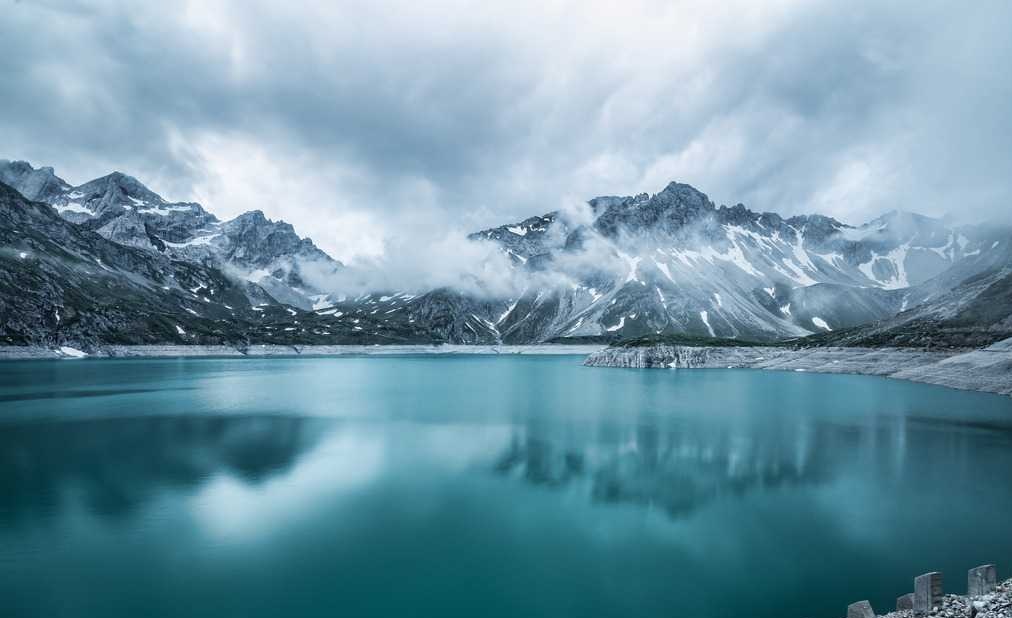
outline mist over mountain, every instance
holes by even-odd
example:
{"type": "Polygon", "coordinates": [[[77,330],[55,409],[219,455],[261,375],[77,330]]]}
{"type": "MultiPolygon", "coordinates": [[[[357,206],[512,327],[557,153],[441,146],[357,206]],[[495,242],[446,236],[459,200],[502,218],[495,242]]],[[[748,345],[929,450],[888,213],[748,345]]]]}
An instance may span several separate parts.
{"type": "MultiPolygon", "coordinates": [[[[656,194],[596,197],[581,205],[432,243],[423,237],[376,264],[343,266],[286,223],[271,221],[255,210],[223,222],[196,203],[169,203],[133,177],[116,172],[74,187],[59,178],[51,168],[4,160],[0,165],[0,181],[12,186],[5,200],[9,249],[2,256],[14,264],[5,291],[5,313],[22,315],[1,333],[9,342],[114,341],[202,342],[379,343],[411,342],[528,343],[561,340],[606,340],[664,334],[765,341],[825,335],[910,314],[918,307],[951,307],[975,298],[1010,271],[1010,230],[1001,226],[956,226],[945,220],[895,210],[857,227],[817,214],[787,217],[742,206],[719,206],[692,186],[673,181],[656,194]],[[100,328],[84,316],[120,310],[119,301],[139,285],[135,300],[143,305],[153,327],[100,328]],[[66,302],[67,289],[85,290],[111,277],[126,287],[112,298],[66,302]],[[26,310],[17,290],[44,272],[53,291],[34,297],[26,310]],[[80,238],[74,259],[46,247],[50,236],[80,238]],[[132,250],[125,261],[97,256],[132,250]],[[20,237],[20,227],[33,227],[42,236],[20,237]],[[217,326],[194,324],[193,318],[214,320],[217,326]],[[201,274],[173,274],[184,266],[201,274]]],[[[1006,307],[979,317],[1003,332],[1006,307]]]]}
{"type": "MultiPolygon", "coordinates": [[[[979,267],[965,266],[967,271],[980,271],[986,258],[999,252],[982,228],[954,227],[941,220],[896,211],[854,228],[818,214],[785,219],[774,213],[755,213],[741,205],[716,207],[705,195],[688,185],[672,183],[655,195],[597,198],[588,202],[594,217],[592,225],[572,226],[558,212],[482,232],[475,236],[496,240],[515,261],[536,272],[567,276],[569,288],[556,288],[549,298],[539,289],[532,301],[539,311],[552,315],[548,322],[568,336],[586,336],[617,332],[624,336],[671,332],[716,337],[768,340],[831,331],[890,316],[931,297],[947,286],[933,280],[970,257],[981,261],[979,267]]],[[[1006,256],[992,261],[1007,264],[1006,256]]]]}

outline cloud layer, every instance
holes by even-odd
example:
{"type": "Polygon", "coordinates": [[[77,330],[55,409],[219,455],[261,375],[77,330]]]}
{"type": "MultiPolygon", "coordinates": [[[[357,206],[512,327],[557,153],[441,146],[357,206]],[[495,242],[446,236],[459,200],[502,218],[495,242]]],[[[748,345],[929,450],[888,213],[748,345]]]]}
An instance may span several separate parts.
{"type": "Polygon", "coordinates": [[[195,199],[223,217],[256,208],[288,221],[341,260],[382,260],[414,238],[427,242],[562,207],[596,195],[655,192],[674,179],[695,185],[717,201],[788,214],[819,211],[856,224],[892,208],[971,219],[1012,218],[1012,74],[1006,69],[1012,62],[1012,5],[1006,2],[944,3],[681,2],[441,2],[281,3],[249,0],[140,3],[7,0],[0,23],[0,156],[50,165],[75,184],[115,169],[136,175],[170,199],[195,199]]]}

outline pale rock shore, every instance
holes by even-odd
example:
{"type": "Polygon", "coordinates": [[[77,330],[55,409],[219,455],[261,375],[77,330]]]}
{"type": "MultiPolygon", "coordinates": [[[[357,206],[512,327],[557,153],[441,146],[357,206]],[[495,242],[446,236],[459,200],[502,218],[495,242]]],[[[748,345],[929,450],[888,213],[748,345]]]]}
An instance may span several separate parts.
{"type": "Polygon", "coordinates": [[[545,344],[539,345],[338,345],[331,346],[313,345],[302,346],[254,345],[242,348],[229,346],[173,345],[106,345],[93,348],[81,349],[65,346],[51,348],[38,346],[0,346],[0,360],[108,358],[160,358],[217,357],[265,357],[399,355],[440,354],[475,354],[484,355],[507,354],[540,355],[587,355],[602,349],[603,345],[581,345],[545,344]]]}
{"type": "Polygon", "coordinates": [[[917,614],[911,609],[904,609],[880,615],[881,618],[1012,618],[1012,579],[997,584],[991,592],[979,595],[960,595],[948,594],[943,597],[941,603],[926,614],[917,614]]]}
{"type": "Polygon", "coordinates": [[[965,351],[934,351],[906,348],[861,348],[839,347],[795,349],[780,347],[702,347],[667,345],[636,347],[610,347],[590,354],[584,365],[597,367],[654,368],[747,368],[790,371],[873,375],[933,384],[954,388],[1012,395],[1012,339],[1007,339],[982,349],[965,351]]]}

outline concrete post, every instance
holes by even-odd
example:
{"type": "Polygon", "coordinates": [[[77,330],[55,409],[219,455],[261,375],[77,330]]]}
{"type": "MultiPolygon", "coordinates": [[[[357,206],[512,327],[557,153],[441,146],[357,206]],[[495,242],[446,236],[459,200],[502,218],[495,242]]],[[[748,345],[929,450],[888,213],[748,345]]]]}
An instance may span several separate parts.
{"type": "Polygon", "coordinates": [[[989,564],[976,567],[968,571],[968,596],[978,596],[991,593],[995,591],[997,581],[995,565],[989,564]]]}
{"type": "Polygon", "coordinates": [[[916,577],[914,581],[914,590],[913,609],[916,614],[927,614],[935,607],[941,605],[943,597],[943,580],[941,572],[929,572],[916,577]]]}
{"type": "Polygon", "coordinates": [[[876,618],[875,614],[868,600],[864,600],[848,605],[847,618],[876,618]]]}
{"type": "Polygon", "coordinates": [[[907,593],[897,598],[896,603],[896,611],[913,610],[914,597],[914,593],[907,593]]]}

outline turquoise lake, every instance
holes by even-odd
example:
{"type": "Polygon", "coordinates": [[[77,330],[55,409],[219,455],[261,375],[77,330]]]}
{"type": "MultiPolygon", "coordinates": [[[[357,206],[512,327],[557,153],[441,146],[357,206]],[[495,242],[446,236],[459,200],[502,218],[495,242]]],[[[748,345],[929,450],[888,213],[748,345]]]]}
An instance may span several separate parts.
{"type": "Polygon", "coordinates": [[[922,571],[943,570],[947,592],[964,592],[967,568],[995,561],[1002,579],[1012,575],[1012,398],[869,377],[741,370],[644,370],[585,368],[577,356],[402,356],[386,357],[37,361],[0,364],[0,616],[191,617],[215,616],[654,617],[840,618],[848,603],[867,598],[884,613],[922,571]]]}

